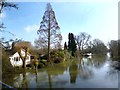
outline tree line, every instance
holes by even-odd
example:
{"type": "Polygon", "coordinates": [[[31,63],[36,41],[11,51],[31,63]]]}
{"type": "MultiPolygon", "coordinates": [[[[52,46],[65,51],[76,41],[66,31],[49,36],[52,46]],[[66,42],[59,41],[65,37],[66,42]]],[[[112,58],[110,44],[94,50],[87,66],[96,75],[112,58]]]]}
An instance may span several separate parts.
{"type": "MultiPolygon", "coordinates": [[[[112,55],[113,51],[115,52],[115,50],[113,50],[115,47],[109,43],[108,47],[110,48],[107,48],[107,47],[102,40],[98,39],[91,40],[91,35],[90,35],[85,32],[82,32],[77,35],[72,34],[74,33],[69,33],[68,36],[68,46],[66,41],[64,44],[64,50],[68,50],[71,54],[73,56],[75,56],[75,54],[78,50],[79,55],[81,56],[86,53],[98,54],[105,55],[106,55],[107,52],[111,52],[112,55]]],[[[118,47],[117,45],[116,47],[118,47]]]]}
{"type": "Polygon", "coordinates": [[[111,40],[109,43],[109,50],[111,53],[110,52],[111,56],[112,57],[115,59],[120,59],[120,40],[111,40]]]}

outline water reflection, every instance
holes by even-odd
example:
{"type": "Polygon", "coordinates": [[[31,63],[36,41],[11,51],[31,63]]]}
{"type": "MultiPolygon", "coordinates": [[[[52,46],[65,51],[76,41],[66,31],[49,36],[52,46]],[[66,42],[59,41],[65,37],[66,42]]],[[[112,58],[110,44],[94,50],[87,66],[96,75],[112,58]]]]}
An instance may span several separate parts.
{"type": "MultiPolygon", "coordinates": [[[[58,64],[54,64],[41,69],[29,72],[22,73],[17,76],[14,76],[13,79],[13,86],[14,86],[18,88],[54,88],[64,88],[77,87],[82,88],[89,87],[87,88],[104,87],[102,88],[108,87],[112,87],[116,88],[118,86],[116,85],[118,82],[118,78],[116,70],[112,67],[111,62],[112,64],[111,59],[105,56],[94,56],[91,58],[86,58],[71,60],[69,60],[65,62],[58,64]]],[[[9,85],[9,82],[8,83],[9,85]]]]}
{"type": "Polygon", "coordinates": [[[21,75],[23,76],[23,80],[20,88],[28,88],[28,83],[26,77],[26,72],[25,72],[21,75]]]}
{"type": "Polygon", "coordinates": [[[76,62],[74,61],[76,60],[72,61],[71,65],[70,63],[69,71],[70,79],[70,83],[75,83],[76,81],[77,76],[78,72],[78,66],[76,62]]]}
{"type": "Polygon", "coordinates": [[[65,83],[68,83],[64,79],[61,78],[63,74],[64,75],[64,73],[67,70],[67,65],[65,63],[55,64],[46,68],[46,71],[48,75],[49,88],[52,88],[54,87],[61,84],[62,85],[63,84],[64,85],[65,83]],[[60,80],[59,77],[60,77],[60,80]],[[61,77],[60,76],[61,76],[61,77]]]}
{"type": "Polygon", "coordinates": [[[51,74],[48,73],[48,77],[49,87],[51,90],[52,86],[51,74]]]}
{"type": "Polygon", "coordinates": [[[111,67],[110,67],[106,75],[106,78],[108,78],[112,80],[117,80],[118,78],[118,71],[111,67]]]}
{"type": "Polygon", "coordinates": [[[120,71],[120,61],[116,60],[118,61],[112,61],[111,66],[118,71],[120,71]]]}
{"type": "Polygon", "coordinates": [[[23,73],[19,75],[20,76],[15,78],[16,80],[16,82],[14,84],[15,87],[20,88],[28,88],[28,84],[27,77],[28,74],[25,72],[23,72],[23,73]]]}
{"type": "Polygon", "coordinates": [[[38,71],[39,70],[35,69],[35,73],[36,79],[36,84],[38,81],[38,71]]]}
{"type": "Polygon", "coordinates": [[[95,68],[99,69],[104,66],[106,59],[107,56],[106,55],[100,56],[102,55],[97,55],[92,58],[93,64],[95,68]]]}
{"type": "Polygon", "coordinates": [[[79,65],[79,75],[81,79],[86,80],[87,80],[93,77],[92,65],[91,60],[87,58],[83,58],[82,61],[83,59],[83,63],[79,65]]]}
{"type": "MultiPolygon", "coordinates": [[[[118,78],[118,76],[119,70],[117,69],[116,68],[117,65],[115,65],[119,63],[116,61],[108,61],[109,65],[109,67],[108,65],[109,69],[107,73],[106,78],[110,78],[112,80],[117,80],[118,78]]],[[[109,57],[109,59],[110,59],[110,58],[109,57]]]]}

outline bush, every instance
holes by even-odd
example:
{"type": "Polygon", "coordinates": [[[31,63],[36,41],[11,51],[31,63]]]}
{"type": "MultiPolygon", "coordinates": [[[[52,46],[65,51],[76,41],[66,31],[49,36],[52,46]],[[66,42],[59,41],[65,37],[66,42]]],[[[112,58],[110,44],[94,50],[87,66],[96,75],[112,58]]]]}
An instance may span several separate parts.
{"type": "Polygon", "coordinates": [[[64,51],[60,50],[55,50],[51,52],[50,55],[50,60],[55,63],[58,63],[64,60],[64,51]]]}
{"type": "Polygon", "coordinates": [[[2,51],[2,72],[5,73],[11,73],[15,71],[15,70],[11,64],[9,58],[10,55],[9,52],[7,52],[3,50],[2,51]]]}
{"type": "Polygon", "coordinates": [[[38,68],[40,68],[44,67],[44,64],[40,62],[38,66],[38,68]]]}
{"type": "Polygon", "coordinates": [[[44,59],[39,62],[42,63],[45,65],[47,65],[47,60],[44,60],[44,59]]]}

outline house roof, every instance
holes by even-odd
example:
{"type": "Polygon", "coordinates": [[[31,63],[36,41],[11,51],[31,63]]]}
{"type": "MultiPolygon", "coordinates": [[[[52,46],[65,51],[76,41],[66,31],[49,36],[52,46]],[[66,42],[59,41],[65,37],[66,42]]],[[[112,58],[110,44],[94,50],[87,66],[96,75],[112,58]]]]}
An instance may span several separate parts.
{"type": "MultiPolygon", "coordinates": [[[[18,52],[16,52],[11,56],[9,57],[19,56],[18,52]]],[[[21,53],[24,57],[25,51],[24,49],[21,49],[21,53]]],[[[32,55],[28,52],[27,53],[28,55],[32,55]]]]}

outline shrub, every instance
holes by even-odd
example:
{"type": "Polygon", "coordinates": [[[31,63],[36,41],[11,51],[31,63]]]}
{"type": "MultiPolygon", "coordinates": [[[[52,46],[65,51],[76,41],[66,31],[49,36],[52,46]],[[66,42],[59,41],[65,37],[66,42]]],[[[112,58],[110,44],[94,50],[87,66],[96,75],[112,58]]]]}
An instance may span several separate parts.
{"type": "Polygon", "coordinates": [[[40,62],[38,66],[38,68],[40,68],[44,67],[44,64],[40,62]]]}
{"type": "Polygon", "coordinates": [[[51,52],[50,55],[50,60],[55,63],[58,63],[64,60],[64,51],[60,50],[55,50],[51,52]]]}
{"type": "Polygon", "coordinates": [[[2,72],[5,73],[10,73],[15,71],[15,70],[11,64],[9,58],[10,55],[8,54],[10,53],[3,50],[2,51],[2,72]]]}
{"type": "Polygon", "coordinates": [[[39,62],[42,63],[45,65],[47,65],[47,60],[44,60],[44,59],[39,62]]]}

